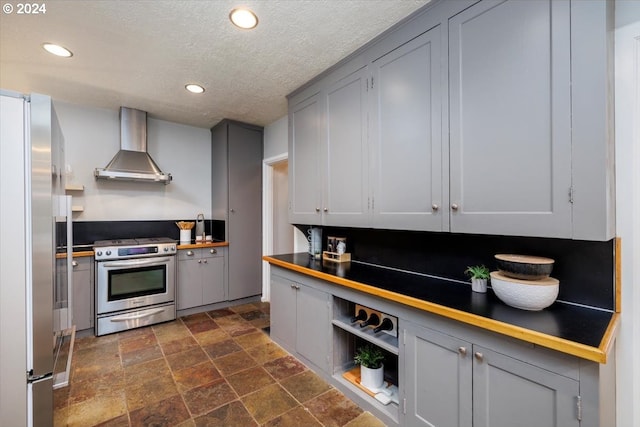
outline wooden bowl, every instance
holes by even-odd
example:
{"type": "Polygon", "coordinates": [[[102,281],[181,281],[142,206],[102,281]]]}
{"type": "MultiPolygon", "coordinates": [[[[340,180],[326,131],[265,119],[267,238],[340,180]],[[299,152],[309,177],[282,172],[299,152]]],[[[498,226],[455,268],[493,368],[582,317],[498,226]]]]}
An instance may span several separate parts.
{"type": "Polygon", "coordinates": [[[535,256],[506,254],[497,254],[495,257],[498,269],[500,272],[509,277],[525,280],[539,280],[550,276],[553,268],[554,260],[549,258],[535,256]]]}

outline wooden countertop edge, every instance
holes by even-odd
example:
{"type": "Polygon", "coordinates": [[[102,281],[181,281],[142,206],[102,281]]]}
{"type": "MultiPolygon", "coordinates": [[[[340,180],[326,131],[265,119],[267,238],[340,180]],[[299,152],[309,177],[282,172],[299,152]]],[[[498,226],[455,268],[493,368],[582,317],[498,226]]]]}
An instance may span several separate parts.
{"type": "Polygon", "coordinates": [[[218,247],[229,246],[229,242],[225,241],[223,242],[202,243],[186,244],[178,244],[177,247],[178,250],[185,249],[196,249],[203,248],[218,247]]]}
{"type": "MultiPolygon", "coordinates": [[[[76,252],[73,252],[72,255],[74,258],[83,257],[90,257],[94,256],[94,251],[80,251],[76,252]]],[[[67,253],[57,253],[56,255],[56,259],[63,259],[67,257],[67,253]]]]}
{"type": "MultiPolygon", "coordinates": [[[[229,246],[229,242],[226,241],[222,242],[217,242],[209,243],[195,244],[177,245],[177,250],[184,249],[194,249],[216,247],[224,247],[229,246]]],[[[73,253],[72,257],[89,257],[94,256],[94,251],[78,251],[73,253]]],[[[66,253],[57,253],[55,257],[58,259],[63,259],[67,257],[66,253]]]]}
{"type": "Polygon", "coordinates": [[[618,321],[618,316],[615,312],[599,347],[593,347],[499,321],[415,298],[335,276],[293,264],[267,256],[263,256],[263,260],[275,265],[291,270],[380,297],[445,317],[485,329],[494,332],[585,359],[603,364],[607,362],[607,356],[614,339],[618,321]]]}

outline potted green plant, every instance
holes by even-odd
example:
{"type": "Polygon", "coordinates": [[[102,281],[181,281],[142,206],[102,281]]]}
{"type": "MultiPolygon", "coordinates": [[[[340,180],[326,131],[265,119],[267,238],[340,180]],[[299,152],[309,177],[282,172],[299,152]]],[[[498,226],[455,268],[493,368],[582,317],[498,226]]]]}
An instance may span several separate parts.
{"type": "Polygon", "coordinates": [[[360,365],[361,377],[360,384],[365,387],[371,389],[378,389],[382,387],[384,382],[383,377],[383,365],[384,355],[381,349],[374,345],[367,344],[357,349],[354,359],[355,364],[360,365]]]}
{"type": "Polygon", "coordinates": [[[482,265],[477,265],[473,266],[468,266],[464,273],[471,277],[472,286],[472,290],[475,292],[486,293],[487,289],[487,282],[490,276],[490,271],[486,266],[482,265]]]}

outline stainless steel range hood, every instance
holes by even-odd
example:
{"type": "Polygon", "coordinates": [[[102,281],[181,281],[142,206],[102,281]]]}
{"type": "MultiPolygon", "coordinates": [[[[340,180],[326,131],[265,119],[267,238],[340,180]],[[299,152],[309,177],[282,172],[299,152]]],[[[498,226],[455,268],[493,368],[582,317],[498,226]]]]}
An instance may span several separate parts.
{"type": "Polygon", "coordinates": [[[96,168],[94,172],[96,179],[147,182],[158,182],[166,184],[171,183],[172,175],[163,173],[147,152],[147,112],[125,107],[120,107],[120,150],[104,169],[96,168]]]}

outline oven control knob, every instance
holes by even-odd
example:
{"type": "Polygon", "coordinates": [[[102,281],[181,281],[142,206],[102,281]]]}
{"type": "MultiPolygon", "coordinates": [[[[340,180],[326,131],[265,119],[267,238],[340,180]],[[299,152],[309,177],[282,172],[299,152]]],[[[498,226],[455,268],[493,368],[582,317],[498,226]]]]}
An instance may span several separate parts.
{"type": "Polygon", "coordinates": [[[164,251],[167,252],[168,252],[169,248],[168,247],[164,247],[164,251]]]}
{"type": "Polygon", "coordinates": [[[97,250],[96,255],[101,256],[102,255],[102,251],[98,251],[97,250]]]}
{"type": "Polygon", "coordinates": [[[108,256],[112,255],[111,254],[111,251],[109,250],[108,250],[104,253],[108,256]]]}

